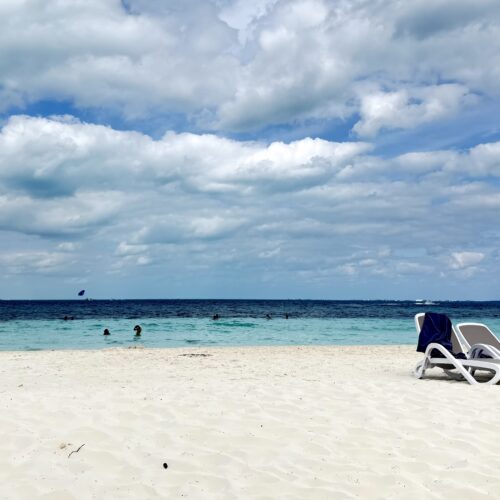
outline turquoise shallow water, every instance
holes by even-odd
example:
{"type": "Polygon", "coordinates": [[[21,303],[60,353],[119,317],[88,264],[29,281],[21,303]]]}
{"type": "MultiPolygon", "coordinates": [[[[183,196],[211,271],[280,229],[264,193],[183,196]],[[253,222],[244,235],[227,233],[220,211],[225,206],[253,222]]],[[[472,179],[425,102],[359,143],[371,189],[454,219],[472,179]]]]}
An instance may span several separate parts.
{"type": "MultiPolygon", "coordinates": [[[[143,318],[137,319],[117,318],[64,320],[60,319],[42,320],[13,320],[0,322],[0,350],[88,349],[93,349],[139,345],[151,347],[280,345],[321,345],[416,344],[416,334],[413,318],[296,318],[287,320],[280,318],[269,320],[258,318],[229,318],[216,321],[206,318],[143,318]],[[143,327],[141,338],[134,338],[133,326],[138,323],[143,327]],[[105,327],[111,331],[110,337],[101,335],[105,327]]],[[[473,320],[486,323],[496,334],[500,333],[500,318],[478,317],[473,320]]],[[[471,321],[470,318],[453,317],[454,322],[471,321]]]]}

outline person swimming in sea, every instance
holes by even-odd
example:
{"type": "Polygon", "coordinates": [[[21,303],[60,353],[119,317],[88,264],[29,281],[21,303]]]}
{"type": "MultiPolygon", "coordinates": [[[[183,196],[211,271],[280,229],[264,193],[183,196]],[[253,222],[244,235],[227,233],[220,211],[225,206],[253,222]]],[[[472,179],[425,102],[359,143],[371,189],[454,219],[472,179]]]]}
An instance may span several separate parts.
{"type": "Polygon", "coordinates": [[[213,315],[212,318],[213,320],[217,320],[220,319],[220,315],[217,313],[213,315]]]}
{"type": "Polygon", "coordinates": [[[103,335],[110,335],[110,333],[109,329],[105,328],[107,329],[104,329],[103,335]]]}
{"type": "Polygon", "coordinates": [[[141,336],[142,329],[140,325],[135,325],[133,329],[135,332],[135,336],[141,336]]]}
{"type": "Polygon", "coordinates": [[[267,320],[271,320],[272,318],[270,314],[266,314],[266,318],[267,320]]]}

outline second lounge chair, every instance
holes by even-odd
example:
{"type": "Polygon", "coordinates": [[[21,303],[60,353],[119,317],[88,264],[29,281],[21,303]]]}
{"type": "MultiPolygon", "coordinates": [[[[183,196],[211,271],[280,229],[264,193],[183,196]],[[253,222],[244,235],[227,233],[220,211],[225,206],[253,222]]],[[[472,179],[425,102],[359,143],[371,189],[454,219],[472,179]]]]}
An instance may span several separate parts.
{"type": "Polygon", "coordinates": [[[500,359],[500,341],[490,329],[485,325],[481,323],[459,323],[456,328],[464,341],[468,350],[469,348],[470,357],[479,358],[487,358],[500,359]]]}

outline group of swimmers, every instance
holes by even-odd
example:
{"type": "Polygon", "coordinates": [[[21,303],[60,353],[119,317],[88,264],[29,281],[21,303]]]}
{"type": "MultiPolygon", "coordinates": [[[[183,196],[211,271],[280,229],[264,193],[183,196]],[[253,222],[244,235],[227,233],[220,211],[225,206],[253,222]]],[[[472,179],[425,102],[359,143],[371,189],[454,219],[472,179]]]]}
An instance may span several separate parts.
{"type": "MultiPolygon", "coordinates": [[[[142,329],[140,325],[135,325],[133,329],[135,332],[135,337],[137,337],[141,336],[142,329]]],[[[108,328],[105,328],[103,334],[104,336],[110,335],[110,332],[108,328]]]]}
{"type": "MultiPolygon", "coordinates": [[[[135,325],[133,329],[135,332],[135,337],[140,337],[141,335],[142,329],[140,325],[135,325]]],[[[219,320],[221,316],[217,313],[212,316],[213,321],[214,320],[219,320]]],[[[103,335],[107,336],[111,334],[108,328],[105,328],[103,334],[103,335]]],[[[270,314],[266,314],[266,318],[267,320],[271,320],[272,318],[270,314]]],[[[289,314],[285,313],[284,317],[285,319],[289,319],[289,314]]],[[[67,317],[63,318],[67,320],[67,317]]]]}
{"type": "MultiPolygon", "coordinates": [[[[220,319],[220,315],[217,313],[212,316],[213,321],[214,320],[218,320],[220,319]]],[[[269,314],[266,314],[266,318],[267,320],[271,320],[272,318],[273,317],[269,314]]],[[[285,319],[289,319],[289,314],[287,313],[285,313],[284,316],[285,319]]]]}
{"type": "MultiPolygon", "coordinates": [[[[135,337],[137,337],[141,336],[142,329],[140,325],[135,325],[133,329],[135,332],[135,337]]],[[[110,335],[110,332],[108,328],[105,328],[103,333],[104,337],[110,335]]],[[[213,321],[214,320],[219,320],[221,316],[217,313],[212,316],[213,321]]],[[[272,318],[270,314],[266,314],[266,318],[267,320],[271,320],[272,318]]],[[[289,319],[289,314],[285,313],[284,317],[285,319],[289,319]]],[[[64,317],[65,320],[69,319],[73,319],[73,317],[64,317]]]]}

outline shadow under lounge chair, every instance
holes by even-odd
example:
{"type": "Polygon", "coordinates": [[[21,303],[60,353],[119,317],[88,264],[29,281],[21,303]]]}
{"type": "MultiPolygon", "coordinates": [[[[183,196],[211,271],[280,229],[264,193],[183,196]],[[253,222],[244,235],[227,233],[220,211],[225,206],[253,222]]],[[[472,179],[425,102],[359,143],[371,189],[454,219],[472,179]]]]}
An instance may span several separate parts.
{"type": "MultiPolygon", "coordinates": [[[[457,359],[453,352],[462,352],[468,348],[464,343],[451,324],[450,340],[452,347],[452,352],[439,343],[433,342],[429,343],[425,348],[424,359],[418,363],[413,373],[416,378],[423,378],[426,370],[430,368],[439,367],[451,378],[457,380],[465,379],[471,384],[497,384],[500,380],[500,359],[471,359],[468,354],[463,356],[467,359],[457,359]],[[484,382],[480,382],[474,377],[474,373],[479,370],[491,372],[493,375],[490,379],[484,382]]],[[[425,313],[418,313],[415,317],[415,323],[417,331],[419,335],[424,323],[425,313]]],[[[473,345],[469,352],[473,353],[476,348],[483,345],[473,345]]]]}

